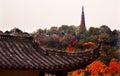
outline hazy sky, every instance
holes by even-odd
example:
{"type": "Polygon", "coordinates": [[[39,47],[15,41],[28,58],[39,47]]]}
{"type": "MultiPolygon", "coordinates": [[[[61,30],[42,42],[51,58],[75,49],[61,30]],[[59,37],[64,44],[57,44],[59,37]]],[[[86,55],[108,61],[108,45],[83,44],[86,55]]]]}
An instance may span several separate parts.
{"type": "Polygon", "coordinates": [[[86,27],[88,28],[92,26],[95,27],[99,27],[102,25],[108,25],[112,30],[115,29],[119,29],[120,31],[120,0],[0,0],[0,30],[5,31],[5,30],[9,30],[15,27],[17,27],[24,31],[31,32],[32,32],[38,29],[39,28],[49,28],[52,26],[58,26],[58,27],[62,25],[73,25],[77,26],[80,24],[81,14],[81,8],[83,4],[84,6],[85,15],[86,21],[86,27]]]}

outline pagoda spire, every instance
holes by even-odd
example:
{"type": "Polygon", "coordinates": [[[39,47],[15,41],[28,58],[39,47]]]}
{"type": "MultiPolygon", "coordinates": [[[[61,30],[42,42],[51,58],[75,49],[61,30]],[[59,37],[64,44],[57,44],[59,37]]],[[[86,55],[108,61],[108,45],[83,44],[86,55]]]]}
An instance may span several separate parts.
{"type": "Polygon", "coordinates": [[[84,31],[86,31],[85,20],[84,10],[84,6],[82,6],[82,10],[81,17],[80,29],[84,31]]]}

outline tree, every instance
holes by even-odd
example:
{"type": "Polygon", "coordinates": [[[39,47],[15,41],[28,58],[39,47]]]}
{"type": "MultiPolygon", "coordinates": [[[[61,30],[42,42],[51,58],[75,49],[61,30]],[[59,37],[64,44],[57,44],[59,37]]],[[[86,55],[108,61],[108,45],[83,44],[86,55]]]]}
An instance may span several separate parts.
{"type": "Polygon", "coordinates": [[[10,35],[19,36],[24,36],[24,35],[23,31],[18,28],[14,28],[9,31],[10,33],[10,35]]]}
{"type": "Polygon", "coordinates": [[[102,42],[109,44],[110,40],[110,35],[106,33],[103,33],[98,36],[104,41],[102,42]]]}
{"type": "Polygon", "coordinates": [[[114,75],[117,76],[120,75],[120,63],[116,60],[118,59],[113,58],[109,64],[109,69],[112,76],[114,75]],[[116,74],[117,74],[118,75],[116,75],[116,74]]]}
{"type": "Polygon", "coordinates": [[[101,32],[102,31],[98,28],[92,27],[90,27],[88,32],[90,36],[91,35],[99,35],[101,32]]]}
{"type": "Polygon", "coordinates": [[[90,42],[88,41],[97,42],[98,40],[98,35],[90,35],[90,36],[86,38],[86,41],[90,42]]]}
{"type": "Polygon", "coordinates": [[[68,44],[67,49],[66,47],[66,51],[71,52],[73,51],[73,46],[72,48],[71,44],[68,44]]]}
{"type": "Polygon", "coordinates": [[[103,62],[99,61],[94,61],[93,63],[87,66],[85,70],[91,73],[92,76],[98,76],[99,73],[106,73],[104,72],[108,71],[107,67],[103,62]]]}
{"type": "Polygon", "coordinates": [[[52,34],[50,38],[50,41],[48,42],[52,48],[59,48],[60,44],[59,46],[59,36],[56,34],[52,34]]]}
{"type": "Polygon", "coordinates": [[[75,46],[76,49],[77,47],[80,51],[82,49],[83,51],[83,43],[87,42],[84,40],[86,39],[80,39],[75,46]]]}
{"type": "Polygon", "coordinates": [[[59,30],[59,34],[60,32],[62,36],[67,35],[76,35],[76,27],[73,25],[70,26],[66,25],[61,25],[63,26],[59,27],[58,32],[59,30]]]}
{"type": "Polygon", "coordinates": [[[44,32],[43,31],[42,29],[38,29],[36,32],[36,34],[40,34],[44,32]]]}
{"type": "Polygon", "coordinates": [[[83,51],[87,52],[90,51],[95,48],[96,44],[93,42],[85,42],[87,43],[83,43],[83,47],[86,49],[83,51]]]}
{"type": "Polygon", "coordinates": [[[49,33],[50,34],[57,34],[58,32],[58,28],[54,26],[50,28],[49,33]]]}
{"type": "Polygon", "coordinates": [[[10,32],[15,33],[24,33],[18,28],[13,28],[13,30],[12,28],[10,32]]]}
{"type": "Polygon", "coordinates": [[[106,33],[110,35],[112,34],[112,33],[111,29],[107,26],[105,25],[103,25],[100,27],[101,33],[106,33]]]}

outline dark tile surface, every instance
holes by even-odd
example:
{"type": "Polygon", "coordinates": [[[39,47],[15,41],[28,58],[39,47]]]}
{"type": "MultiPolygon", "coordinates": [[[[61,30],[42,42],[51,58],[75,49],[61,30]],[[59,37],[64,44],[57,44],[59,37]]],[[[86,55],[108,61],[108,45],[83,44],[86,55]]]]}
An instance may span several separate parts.
{"type": "Polygon", "coordinates": [[[19,37],[4,35],[0,35],[0,69],[31,69],[48,70],[57,70],[64,69],[68,70],[73,68],[77,68],[88,64],[95,60],[98,56],[98,53],[88,53],[82,52],[74,53],[70,53],[63,51],[59,51],[48,49],[43,47],[39,47],[32,37],[19,37]]]}

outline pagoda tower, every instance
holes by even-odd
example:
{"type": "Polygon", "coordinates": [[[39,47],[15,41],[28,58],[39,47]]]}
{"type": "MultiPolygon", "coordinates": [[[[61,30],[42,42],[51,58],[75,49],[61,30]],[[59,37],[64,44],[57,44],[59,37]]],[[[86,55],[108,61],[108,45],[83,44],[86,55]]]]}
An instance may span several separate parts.
{"type": "Polygon", "coordinates": [[[86,31],[85,20],[84,10],[84,6],[82,6],[82,10],[81,17],[80,30],[82,31],[86,31]]]}

